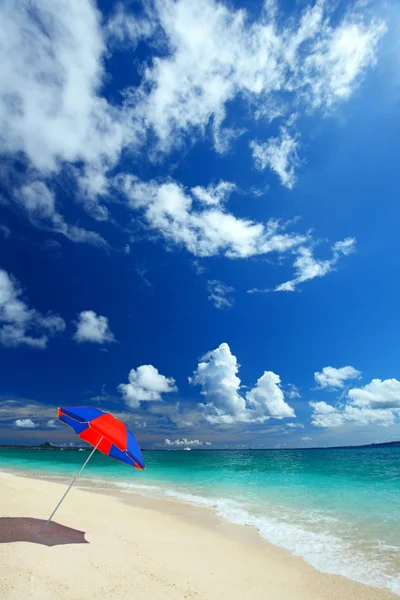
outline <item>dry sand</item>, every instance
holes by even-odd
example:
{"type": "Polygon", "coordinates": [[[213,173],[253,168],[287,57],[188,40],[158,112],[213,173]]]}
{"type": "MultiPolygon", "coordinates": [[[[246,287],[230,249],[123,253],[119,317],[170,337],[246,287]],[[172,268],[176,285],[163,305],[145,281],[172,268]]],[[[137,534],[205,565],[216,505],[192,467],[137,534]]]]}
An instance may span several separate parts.
{"type": "Polygon", "coordinates": [[[4,473],[0,473],[0,600],[51,600],[64,599],[83,600],[118,599],[141,600],[223,600],[387,600],[400,598],[390,592],[365,586],[340,577],[319,573],[300,559],[263,541],[252,528],[229,525],[209,511],[165,501],[148,500],[129,494],[100,493],[73,488],[46,532],[40,536],[37,532],[66,489],[64,484],[4,473]]]}

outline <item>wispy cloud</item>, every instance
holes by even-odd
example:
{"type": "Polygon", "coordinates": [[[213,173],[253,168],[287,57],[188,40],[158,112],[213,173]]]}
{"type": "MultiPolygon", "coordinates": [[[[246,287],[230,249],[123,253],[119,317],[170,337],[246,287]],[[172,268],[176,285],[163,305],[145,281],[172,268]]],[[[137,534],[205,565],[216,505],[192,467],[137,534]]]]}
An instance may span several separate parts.
{"type": "MultiPolygon", "coordinates": [[[[254,118],[280,119],[284,132],[294,110],[324,115],[351,96],[368,68],[376,63],[377,43],[385,32],[385,24],[369,12],[352,3],[340,20],[334,20],[329,6],[321,0],[304,9],[298,18],[282,19],[279,11],[263,11],[257,21],[252,21],[246,12],[214,0],[205,0],[201,3],[187,0],[157,0],[150,6],[144,2],[142,15],[128,11],[121,3],[103,26],[100,13],[90,0],[70,0],[67,6],[59,0],[49,3],[5,0],[0,7],[0,31],[2,42],[0,53],[0,76],[7,93],[0,98],[1,151],[13,157],[22,152],[32,168],[44,177],[58,173],[64,164],[70,164],[84,205],[95,219],[108,219],[108,208],[98,203],[109,194],[109,172],[118,162],[123,150],[137,151],[151,138],[153,142],[149,154],[156,156],[190,139],[207,135],[210,123],[216,151],[225,151],[236,137],[243,134],[243,127],[236,123],[225,125],[231,102],[239,97],[254,118]],[[156,59],[141,66],[142,82],[135,88],[133,74],[125,89],[120,89],[121,103],[112,105],[101,93],[106,76],[103,59],[116,48],[133,51],[140,40],[146,40],[156,59]]],[[[276,171],[286,185],[293,185],[292,165],[296,142],[284,134],[280,140],[265,140],[263,150],[264,162],[276,171]]]]}
{"type": "Polygon", "coordinates": [[[209,292],[208,299],[213,303],[216,308],[220,309],[225,308],[232,307],[234,303],[234,300],[232,296],[232,292],[234,292],[234,288],[221,282],[217,280],[209,280],[207,283],[208,294],[209,292]]]}
{"type": "Polygon", "coordinates": [[[293,264],[295,271],[295,277],[273,288],[251,288],[247,290],[248,294],[268,293],[273,291],[278,292],[294,292],[300,284],[316,278],[321,278],[334,271],[337,264],[342,256],[347,256],[355,251],[356,241],[354,238],[346,238],[331,245],[332,257],[324,260],[315,258],[313,248],[299,244],[295,251],[296,257],[293,264]]]}
{"type": "Polygon", "coordinates": [[[287,384],[286,388],[285,393],[289,398],[299,398],[301,397],[299,389],[293,384],[287,384]]]}
{"type": "MultiPolygon", "coordinates": [[[[146,71],[143,87],[151,90],[137,107],[137,114],[151,125],[158,138],[158,149],[164,151],[182,140],[184,134],[203,133],[211,117],[214,123],[214,142],[218,149],[218,141],[224,131],[224,121],[229,101],[240,95],[254,107],[270,106],[272,117],[288,113],[280,99],[284,93],[286,106],[301,107],[306,111],[332,110],[334,106],[350,97],[365,69],[375,63],[376,46],[386,27],[377,20],[370,19],[351,7],[340,22],[332,23],[329,9],[321,1],[304,10],[299,20],[283,21],[278,13],[265,12],[257,22],[251,22],[244,11],[236,11],[221,3],[209,0],[200,4],[181,0],[177,2],[155,2],[155,14],[164,34],[164,39],[170,51],[146,71]]],[[[290,111],[286,119],[290,121],[290,111]]]]}
{"type": "Polygon", "coordinates": [[[147,276],[148,271],[150,270],[142,265],[138,265],[136,268],[136,272],[139,278],[143,285],[143,287],[147,288],[149,290],[154,290],[154,286],[153,285],[150,281],[147,276]]]}
{"type": "Polygon", "coordinates": [[[46,347],[49,337],[61,332],[65,329],[65,321],[59,316],[50,312],[46,315],[32,308],[23,300],[23,293],[18,281],[5,271],[0,269],[0,344],[11,347],[15,347],[21,345],[25,345],[42,349],[46,347]]]}
{"type": "Polygon", "coordinates": [[[33,224],[38,227],[56,232],[63,235],[72,242],[83,243],[87,243],[105,248],[109,245],[98,233],[79,227],[67,224],[61,214],[57,211],[56,206],[55,195],[44,182],[37,180],[23,186],[14,193],[14,199],[23,210],[33,224]]]}
{"type": "Polygon", "coordinates": [[[279,177],[282,184],[290,189],[294,186],[296,178],[295,173],[295,169],[299,166],[300,162],[298,156],[299,143],[296,138],[290,135],[286,129],[282,129],[280,137],[274,138],[270,138],[266,143],[259,143],[253,140],[250,144],[254,161],[257,168],[263,170],[268,167],[274,171],[279,177]]]}
{"type": "Polygon", "coordinates": [[[341,256],[347,256],[354,251],[356,242],[354,238],[347,238],[342,241],[336,242],[332,247],[332,258],[326,260],[316,259],[311,248],[305,247],[299,247],[297,251],[297,256],[294,262],[295,276],[293,279],[279,285],[274,290],[278,292],[282,291],[289,292],[295,291],[298,285],[310,280],[323,277],[333,270],[341,256]]]}
{"type": "Polygon", "coordinates": [[[304,429],[304,425],[302,423],[298,423],[293,422],[285,424],[287,425],[285,426],[292,429],[299,428],[304,429]]]}
{"type": "Polygon", "coordinates": [[[227,200],[232,192],[236,189],[236,185],[234,183],[225,181],[221,181],[215,185],[210,185],[206,188],[200,186],[196,186],[191,189],[192,195],[198,200],[205,205],[212,206],[218,206],[227,200]]]}
{"type": "Polygon", "coordinates": [[[8,227],[4,225],[0,225],[0,232],[6,240],[10,235],[11,233],[11,231],[8,227]]]}
{"type": "Polygon", "coordinates": [[[229,258],[242,258],[275,252],[284,253],[294,249],[306,241],[306,236],[292,233],[287,233],[284,226],[271,218],[266,225],[249,219],[237,218],[222,206],[205,204],[197,206],[194,196],[178,183],[170,181],[162,183],[157,181],[144,182],[129,175],[121,175],[116,181],[119,190],[126,195],[132,208],[142,212],[148,225],[159,233],[168,241],[180,246],[184,246],[191,253],[199,257],[214,256],[222,253],[229,258]]]}

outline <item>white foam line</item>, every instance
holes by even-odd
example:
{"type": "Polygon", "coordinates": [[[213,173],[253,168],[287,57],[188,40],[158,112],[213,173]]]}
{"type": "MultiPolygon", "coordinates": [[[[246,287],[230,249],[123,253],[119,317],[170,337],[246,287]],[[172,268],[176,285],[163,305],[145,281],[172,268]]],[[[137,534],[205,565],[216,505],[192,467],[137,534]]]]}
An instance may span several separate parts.
{"type": "MultiPolygon", "coordinates": [[[[356,581],[377,587],[389,589],[395,593],[400,593],[400,575],[392,575],[384,571],[387,565],[380,560],[368,560],[362,553],[351,548],[344,540],[326,531],[314,532],[294,523],[288,523],[268,515],[258,516],[250,514],[243,505],[231,499],[211,498],[171,489],[164,490],[161,486],[133,484],[115,481],[116,486],[126,493],[133,491],[146,497],[165,498],[197,506],[212,508],[222,517],[231,523],[250,526],[254,527],[260,535],[270,542],[291,551],[293,555],[300,556],[313,567],[322,572],[341,575],[356,581]]],[[[330,517],[315,517],[327,522],[336,520],[330,517]]]]}

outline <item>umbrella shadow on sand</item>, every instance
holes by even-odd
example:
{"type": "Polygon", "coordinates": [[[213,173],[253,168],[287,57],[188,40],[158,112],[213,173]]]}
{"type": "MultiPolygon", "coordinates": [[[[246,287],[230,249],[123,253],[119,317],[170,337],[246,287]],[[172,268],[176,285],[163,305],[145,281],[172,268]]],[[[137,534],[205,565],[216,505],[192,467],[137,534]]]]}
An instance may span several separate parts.
{"type": "Polygon", "coordinates": [[[35,543],[51,547],[52,546],[68,544],[82,544],[89,543],[85,538],[85,532],[80,531],[52,521],[42,534],[39,533],[46,521],[41,519],[25,517],[0,517],[0,543],[18,542],[18,541],[35,543]]]}

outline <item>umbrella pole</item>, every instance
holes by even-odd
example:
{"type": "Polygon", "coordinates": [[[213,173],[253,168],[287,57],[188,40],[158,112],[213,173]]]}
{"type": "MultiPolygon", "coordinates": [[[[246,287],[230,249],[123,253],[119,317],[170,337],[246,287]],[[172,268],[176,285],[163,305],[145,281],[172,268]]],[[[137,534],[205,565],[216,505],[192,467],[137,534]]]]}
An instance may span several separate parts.
{"type": "Polygon", "coordinates": [[[42,534],[45,530],[48,525],[61,504],[73,485],[80,475],[99,445],[103,438],[102,436],[88,457],[79,471],[70,484],[68,488],[65,492],[57,505],[51,514],[49,518],[39,533],[42,534]]]}

